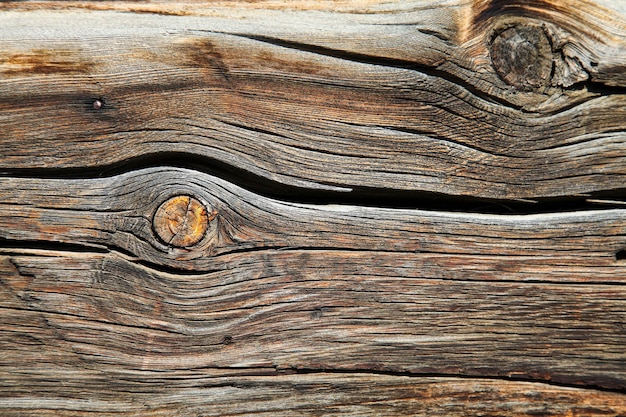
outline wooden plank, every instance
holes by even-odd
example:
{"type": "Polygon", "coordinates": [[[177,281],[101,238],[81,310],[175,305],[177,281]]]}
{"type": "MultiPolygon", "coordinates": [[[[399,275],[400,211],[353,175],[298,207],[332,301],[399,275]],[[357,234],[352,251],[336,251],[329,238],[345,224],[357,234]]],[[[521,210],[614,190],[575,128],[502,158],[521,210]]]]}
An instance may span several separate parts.
{"type": "MultiPolygon", "coordinates": [[[[72,354],[67,363],[87,363],[111,369],[142,369],[167,372],[174,369],[239,368],[321,370],[375,370],[416,374],[510,377],[619,390],[626,388],[626,375],[623,363],[626,264],[615,255],[626,246],[626,210],[507,216],[341,206],[320,206],[286,203],[259,196],[217,178],[182,169],[153,168],[108,178],[76,180],[1,178],[0,228],[5,268],[2,280],[8,294],[5,312],[36,311],[57,340],[72,354]],[[187,195],[206,206],[206,234],[190,246],[162,242],[153,223],[168,220],[157,215],[163,202],[177,195],[187,195]]],[[[179,221],[187,227],[196,214],[179,221]]]]}
{"type": "Polygon", "coordinates": [[[95,174],[108,167],[168,163],[189,167],[190,159],[210,170],[218,163],[235,167],[241,175],[254,175],[291,186],[340,190],[363,188],[409,190],[498,199],[529,199],[623,190],[626,186],[624,121],[626,104],[623,58],[626,54],[626,25],[623,12],[584,2],[536,3],[461,2],[380,2],[372,1],[364,13],[362,2],[320,5],[310,1],[295,8],[263,2],[243,7],[241,2],[194,8],[165,3],[157,6],[144,3],[87,3],[81,7],[112,9],[99,11],[69,10],[54,13],[27,9],[54,8],[58,3],[8,5],[17,9],[0,13],[0,108],[2,157],[0,169],[13,173],[25,169],[83,168],[95,174]],[[518,67],[519,82],[502,77],[502,69],[516,63],[489,57],[516,46],[494,41],[514,34],[531,38],[554,75],[550,80],[538,66],[535,79],[518,67]],[[149,12],[151,6],[156,13],[121,13],[119,9],[149,12]],[[535,82],[524,85],[526,75],[535,82]]]}
{"type": "Polygon", "coordinates": [[[234,0],[213,2],[193,1],[60,2],[0,2],[0,415],[217,415],[422,415],[565,416],[626,415],[626,211],[623,200],[626,187],[626,5],[614,1],[352,0],[286,2],[234,0]],[[566,211],[508,215],[460,212],[469,197],[474,211],[487,200],[504,206],[519,201],[562,201],[566,211]],[[607,206],[599,211],[569,204],[583,198],[607,206]],[[429,206],[427,196],[447,202],[429,206]]]}
{"type": "MultiPolygon", "coordinates": [[[[65,395],[54,396],[57,391],[53,381],[44,381],[31,386],[31,390],[19,392],[20,398],[10,403],[0,398],[0,409],[5,416],[23,416],[25,410],[34,410],[40,416],[78,416],[98,414],[104,416],[186,416],[193,415],[216,416],[246,415],[253,416],[328,416],[332,415],[359,416],[395,416],[402,415],[425,416],[439,415],[494,416],[570,416],[620,415],[626,408],[623,396],[619,394],[550,386],[532,383],[448,378],[416,378],[361,374],[347,375],[325,374],[257,376],[241,376],[234,372],[224,371],[205,376],[179,374],[168,377],[153,375],[149,377],[163,387],[168,387],[166,392],[136,382],[139,372],[126,374],[115,386],[103,382],[99,375],[93,375],[86,385],[78,381],[64,382],[65,395]]],[[[15,386],[6,386],[15,396],[15,386]]]]}
{"type": "Polygon", "coordinates": [[[464,408],[469,415],[526,415],[539,410],[556,415],[592,415],[626,412],[623,394],[560,386],[623,390],[625,378],[623,360],[624,287],[527,283],[491,283],[396,277],[366,268],[362,259],[355,266],[323,253],[249,254],[239,267],[224,264],[224,272],[184,275],[155,271],[115,254],[78,254],[27,249],[4,251],[1,261],[0,343],[2,347],[0,408],[3,415],[37,414],[76,415],[86,412],[164,415],[192,415],[202,410],[207,415],[271,413],[317,415],[320,411],[350,415],[450,415],[464,408]],[[450,375],[446,378],[419,378],[422,374],[450,375]],[[505,381],[509,378],[536,381],[531,383],[505,381]],[[320,263],[334,265],[320,273],[320,263]]]}
{"type": "Polygon", "coordinates": [[[625,209],[527,215],[493,215],[337,205],[312,205],[284,202],[261,196],[218,178],[192,170],[168,168],[149,168],[106,178],[76,179],[0,178],[0,238],[28,244],[35,242],[58,242],[98,249],[110,248],[122,251],[152,264],[184,270],[207,271],[218,268],[227,256],[247,251],[317,249],[360,251],[392,254],[398,261],[415,256],[431,256],[434,261],[440,254],[444,264],[429,277],[455,278],[454,262],[464,271],[471,269],[476,279],[544,280],[578,282],[623,282],[626,276],[623,263],[616,261],[617,253],[626,247],[625,209]],[[153,220],[159,206],[170,198],[180,195],[193,196],[204,204],[211,219],[204,238],[192,247],[174,248],[155,235],[153,220]],[[532,264],[519,261],[533,259],[532,264]]]}
{"type": "MultiPolygon", "coordinates": [[[[204,274],[184,275],[160,272],[129,262],[118,255],[82,256],[54,253],[4,255],[3,288],[12,304],[2,308],[4,343],[39,339],[40,332],[53,341],[38,344],[60,345],[68,353],[62,361],[39,357],[39,350],[27,354],[14,347],[5,351],[6,366],[18,371],[26,361],[38,363],[53,379],[55,366],[66,365],[122,372],[135,369],[167,373],[178,369],[203,373],[205,369],[238,368],[344,372],[359,371],[522,379],[621,390],[626,387],[626,374],[623,364],[625,289],[613,286],[494,282],[409,278],[388,274],[382,276],[349,258],[342,262],[337,255],[304,251],[275,256],[268,254],[247,257],[240,265],[224,265],[224,270],[204,274]],[[333,265],[320,272],[319,264],[333,261],[333,265]],[[46,324],[43,328],[27,323],[36,319],[46,324]]],[[[375,263],[384,264],[386,259],[380,256],[375,263]]]]}

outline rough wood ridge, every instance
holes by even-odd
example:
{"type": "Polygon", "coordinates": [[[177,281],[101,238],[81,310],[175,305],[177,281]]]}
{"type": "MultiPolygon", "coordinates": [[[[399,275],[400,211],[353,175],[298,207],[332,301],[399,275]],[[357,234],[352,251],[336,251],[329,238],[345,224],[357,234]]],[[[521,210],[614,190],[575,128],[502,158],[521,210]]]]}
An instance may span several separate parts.
{"type": "Polygon", "coordinates": [[[567,416],[626,415],[626,7],[611,1],[378,1],[228,1],[212,2],[0,2],[0,415],[206,416],[385,415],[567,416]]]}

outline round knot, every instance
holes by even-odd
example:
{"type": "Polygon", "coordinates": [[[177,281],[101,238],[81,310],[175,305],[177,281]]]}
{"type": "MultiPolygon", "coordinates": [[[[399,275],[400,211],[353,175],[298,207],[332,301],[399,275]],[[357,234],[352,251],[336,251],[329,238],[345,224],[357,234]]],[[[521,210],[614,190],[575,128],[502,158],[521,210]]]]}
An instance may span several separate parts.
{"type": "Polygon", "coordinates": [[[208,227],[209,217],[207,213],[207,209],[201,202],[194,198],[189,196],[177,196],[169,199],[160,205],[155,214],[153,220],[154,231],[163,242],[172,246],[181,247],[189,247],[194,245],[200,241],[205,235],[208,227]]]}
{"type": "Polygon", "coordinates": [[[520,89],[527,91],[547,86],[551,77],[553,62],[551,44],[545,32],[541,27],[530,25],[520,25],[504,29],[493,38],[490,48],[490,53],[493,65],[500,78],[508,84],[520,89]]]}

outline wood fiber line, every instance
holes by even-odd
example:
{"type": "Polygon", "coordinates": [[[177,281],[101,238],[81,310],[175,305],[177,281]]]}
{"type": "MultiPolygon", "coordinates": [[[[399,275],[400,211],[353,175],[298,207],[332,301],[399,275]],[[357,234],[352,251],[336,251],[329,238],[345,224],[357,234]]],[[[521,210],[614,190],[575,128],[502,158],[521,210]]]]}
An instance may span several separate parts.
{"type": "MultiPolygon", "coordinates": [[[[622,57],[626,56],[624,15],[589,4],[536,2],[526,5],[509,1],[506,8],[487,2],[460,5],[452,1],[431,9],[428,2],[373,4],[367,14],[350,11],[273,10],[269,3],[256,4],[254,12],[217,5],[212,16],[193,8],[184,16],[69,10],[50,14],[25,6],[0,14],[0,122],[1,170],[8,172],[39,168],[46,170],[101,167],[147,156],[166,162],[171,153],[195,155],[286,185],[314,189],[348,190],[357,187],[435,192],[449,195],[504,199],[527,199],[617,192],[626,188],[625,99],[622,57]],[[507,29],[546,38],[552,49],[544,51],[546,62],[554,62],[555,77],[526,86],[522,76],[517,87],[502,79],[490,59],[491,40],[507,29]],[[24,32],[23,19],[45,29],[46,36],[24,32]],[[68,28],[67,18],[78,23],[68,28]]],[[[102,8],[135,7],[131,4],[103,3],[102,8]]],[[[175,6],[168,3],[158,6],[166,10],[175,6]]],[[[52,3],[40,3],[39,8],[53,7],[52,3]]]]}

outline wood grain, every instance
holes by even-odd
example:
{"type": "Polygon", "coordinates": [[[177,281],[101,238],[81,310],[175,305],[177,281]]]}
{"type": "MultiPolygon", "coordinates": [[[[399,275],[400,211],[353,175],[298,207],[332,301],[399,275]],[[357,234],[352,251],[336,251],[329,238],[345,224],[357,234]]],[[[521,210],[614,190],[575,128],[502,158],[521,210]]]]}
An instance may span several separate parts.
{"type": "MultiPolygon", "coordinates": [[[[614,255],[626,245],[626,210],[511,216],[432,212],[346,206],[314,206],[280,202],[253,194],[218,178],[183,169],[152,168],[109,178],[77,180],[1,178],[0,230],[4,266],[5,314],[30,312],[46,323],[45,330],[70,353],[69,363],[123,370],[138,369],[159,372],[231,368],[368,371],[456,376],[507,377],[616,390],[626,389],[626,376],[623,361],[626,264],[614,255]],[[204,238],[195,246],[180,248],[164,244],[153,234],[152,217],[161,203],[176,194],[193,196],[215,211],[204,238]]],[[[34,339],[41,328],[17,324],[10,332],[27,333],[22,337],[34,339]]]]}
{"type": "Polygon", "coordinates": [[[626,100],[623,59],[626,55],[626,20],[622,12],[585,2],[505,2],[444,2],[434,9],[427,1],[381,3],[373,1],[364,10],[362,2],[319,5],[307,1],[296,7],[267,3],[223,3],[214,7],[190,5],[180,17],[172,3],[149,6],[165,13],[121,13],[119,9],[139,11],[148,3],[89,3],[79,6],[113,10],[87,11],[72,8],[53,13],[37,9],[55,8],[55,3],[22,4],[0,14],[0,91],[2,170],[80,168],[98,170],[133,160],[136,165],[159,162],[165,165],[175,153],[177,165],[185,165],[192,155],[209,169],[216,161],[265,179],[292,186],[338,190],[361,188],[425,191],[450,195],[505,199],[529,199],[622,191],[626,188],[625,141],[626,100]],[[553,66],[554,77],[526,87],[508,85],[491,63],[490,44],[500,30],[528,27],[546,34],[552,49],[541,52],[553,66]],[[97,100],[104,104],[97,110],[92,105],[97,100]]]}
{"type": "MultiPolygon", "coordinates": [[[[191,170],[170,168],[149,168],[106,178],[76,179],[0,178],[0,238],[17,242],[56,242],[98,249],[116,249],[149,263],[182,270],[209,271],[220,265],[223,257],[247,251],[323,249],[388,253],[396,257],[441,256],[482,272],[476,279],[545,280],[579,282],[623,282],[626,277],[622,263],[616,261],[616,254],[626,246],[625,209],[528,215],[495,215],[337,205],[312,205],[284,202],[261,196],[219,178],[191,170]],[[194,197],[210,208],[212,220],[204,237],[194,246],[187,248],[171,247],[155,236],[153,222],[155,212],[163,202],[178,195],[194,197]],[[521,259],[534,259],[533,263],[520,262],[521,259]]],[[[454,269],[444,267],[432,277],[454,277],[454,269]]]]}
{"type": "Polygon", "coordinates": [[[222,371],[202,377],[180,373],[171,377],[155,376],[150,377],[167,389],[167,393],[150,389],[150,385],[136,383],[139,372],[124,375],[118,386],[104,385],[99,375],[90,375],[88,397],[83,384],[64,381],[66,395],[43,399],[42,395],[50,395],[51,382],[43,382],[22,393],[19,401],[8,404],[0,398],[0,408],[5,416],[22,416],[25,410],[34,410],[38,415],[47,416],[71,415],[136,416],[227,416],[238,415],[261,416],[330,416],[334,415],[389,416],[411,415],[416,416],[449,415],[482,416],[501,416],[505,415],[526,416],[546,415],[553,416],[579,416],[622,415],[626,407],[623,397],[618,394],[548,386],[533,383],[445,378],[416,378],[361,374],[343,376],[330,374],[243,376],[233,372],[222,371]]]}
{"type": "MultiPolygon", "coordinates": [[[[238,368],[349,372],[356,371],[522,379],[623,391],[626,379],[623,363],[624,327],[624,288],[612,286],[495,282],[411,278],[380,273],[383,268],[364,268],[362,258],[330,253],[300,251],[277,255],[251,255],[216,272],[183,276],[150,270],[116,255],[73,256],[59,253],[4,254],[3,297],[4,336],[7,343],[25,340],[37,341],[41,332],[53,339],[36,343],[59,345],[69,352],[61,361],[47,358],[39,350],[28,353],[14,347],[3,352],[8,366],[24,367],[22,359],[41,364],[54,377],[54,364],[122,371],[135,369],[165,373],[180,370],[199,372],[214,368],[238,368]],[[28,325],[16,317],[32,315],[46,326],[28,325]],[[333,263],[320,272],[320,263],[333,263]]],[[[382,256],[375,263],[388,263],[382,256]]]]}
{"type": "Polygon", "coordinates": [[[463,415],[472,416],[626,416],[626,66],[626,6],[610,0],[455,0],[191,1],[60,1],[0,2],[0,416],[58,416],[327,416],[463,415]],[[536,200],[536,210],[504,215],[480,213],[482,203],[527,209],[536,200]]]}

